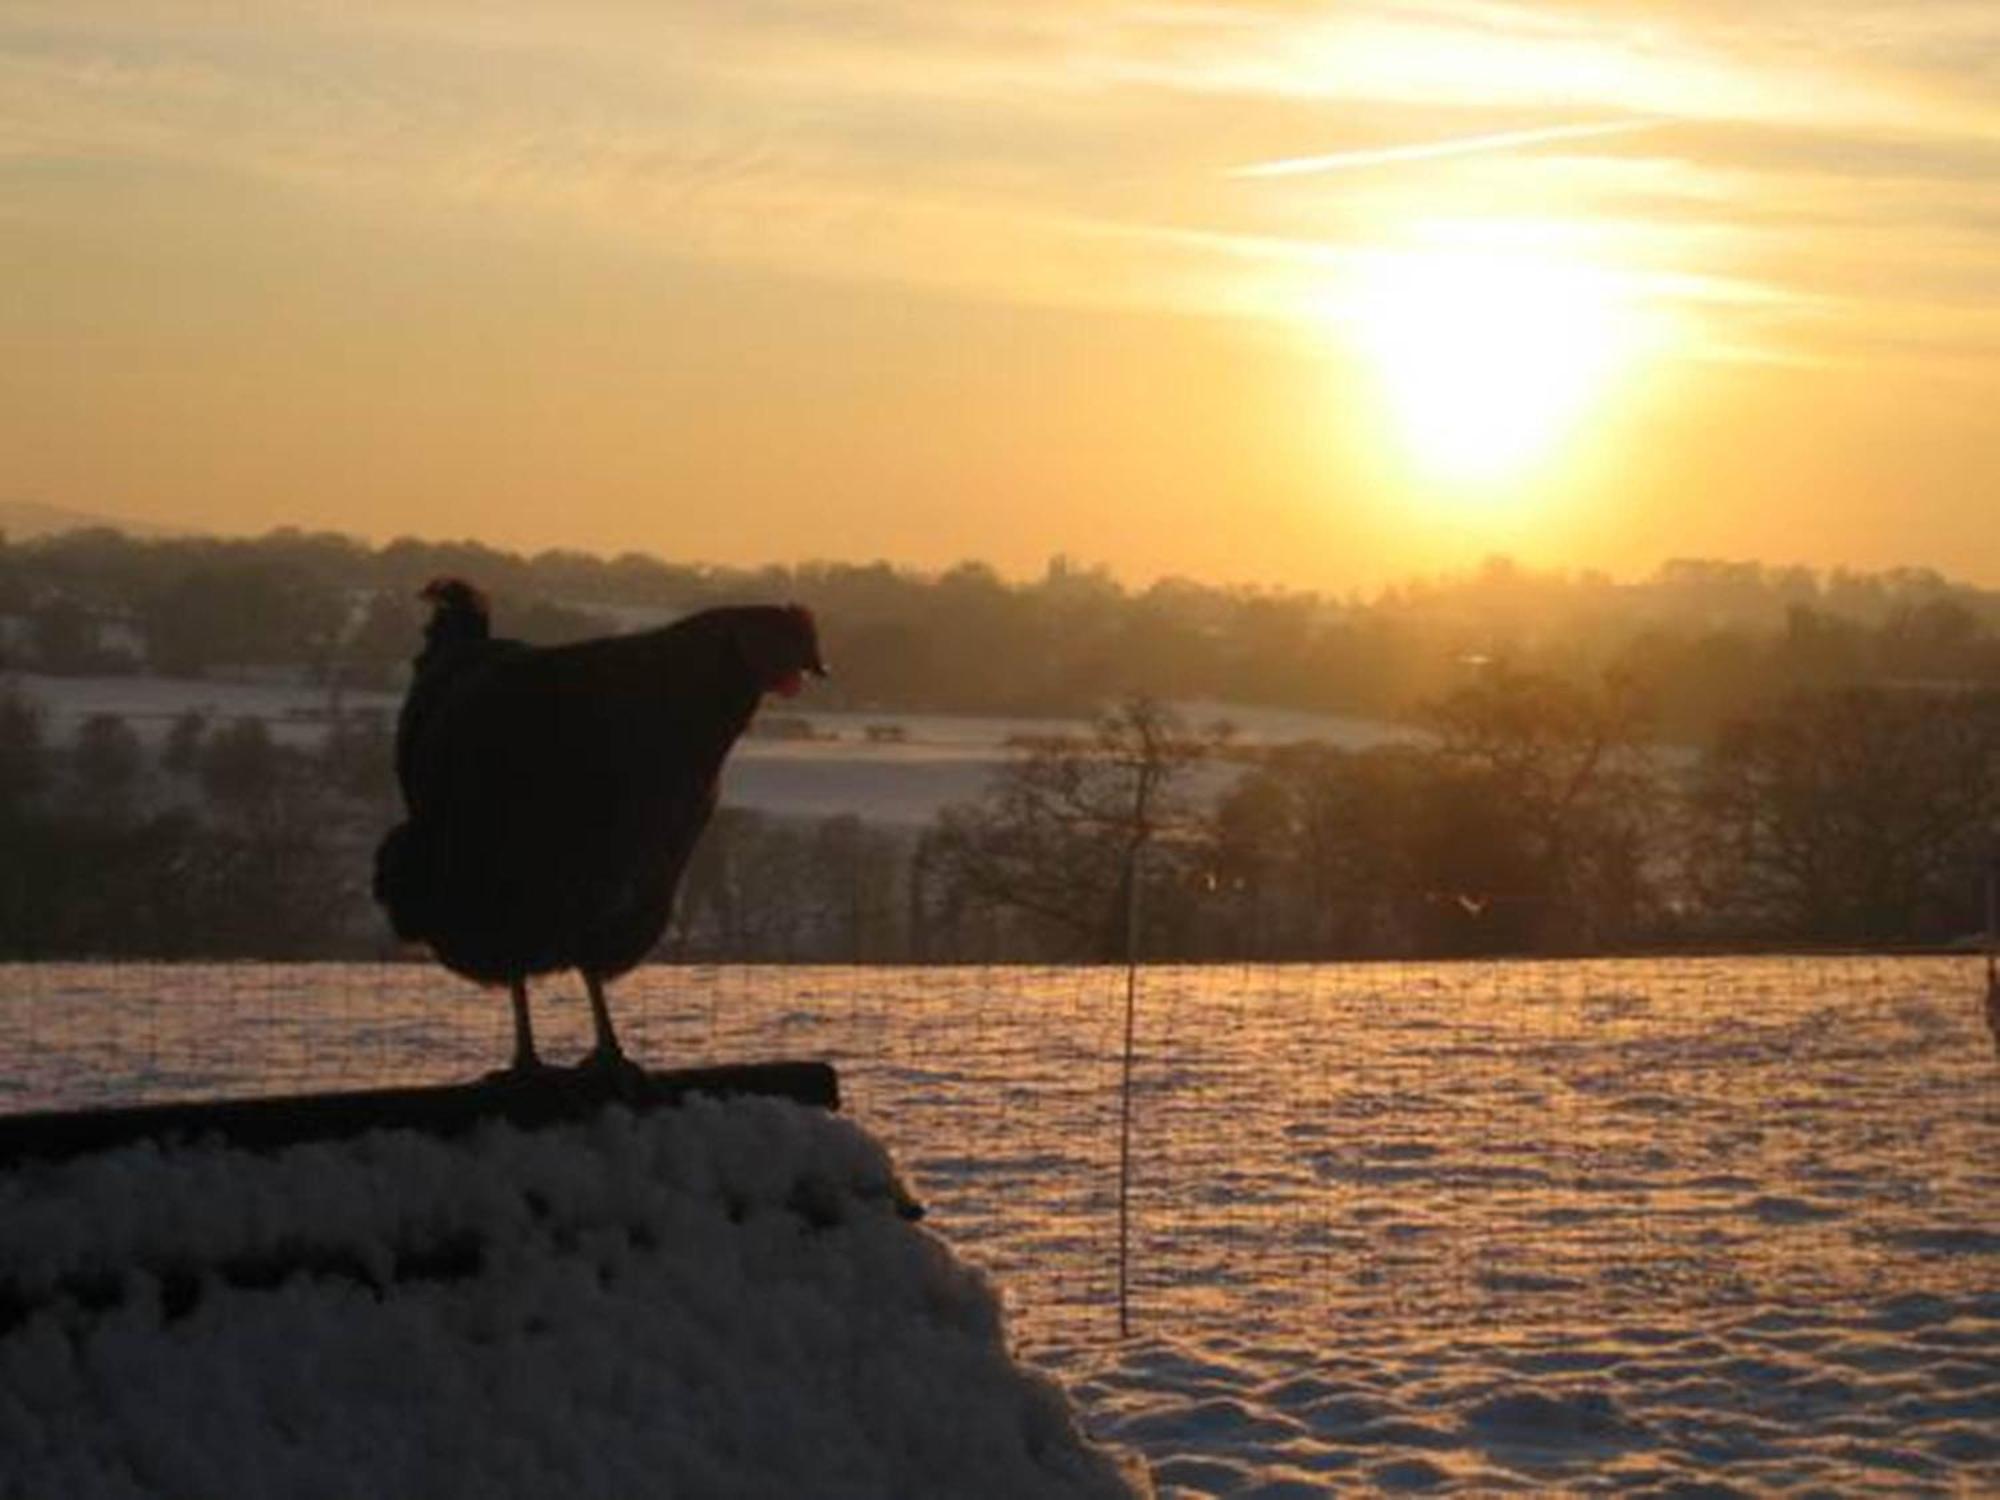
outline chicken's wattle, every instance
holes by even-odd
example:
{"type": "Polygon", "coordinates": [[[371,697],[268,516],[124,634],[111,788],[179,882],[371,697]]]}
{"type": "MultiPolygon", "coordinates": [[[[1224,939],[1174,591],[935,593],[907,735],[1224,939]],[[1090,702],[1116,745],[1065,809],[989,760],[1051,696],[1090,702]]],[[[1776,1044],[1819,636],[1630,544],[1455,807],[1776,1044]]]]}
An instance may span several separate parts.
{"type": "Polygon", "coordinates": [[[801,691],[804,684],[804,675],[802,671],[794,670],[783,675],[770,685],[769,691],[785,698],[796,697],[801,691]]]}

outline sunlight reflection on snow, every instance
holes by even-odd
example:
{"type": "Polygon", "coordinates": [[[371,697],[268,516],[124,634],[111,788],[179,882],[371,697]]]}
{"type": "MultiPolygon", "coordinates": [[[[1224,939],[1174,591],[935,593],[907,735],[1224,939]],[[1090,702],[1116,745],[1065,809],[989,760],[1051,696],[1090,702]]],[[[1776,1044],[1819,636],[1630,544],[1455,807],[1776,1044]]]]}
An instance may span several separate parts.
{"type": "MultiPolygon", "coordinates": [[[[1967,1434],[2000,1419],[2000,1099],[1974,959],[1694,960],[1149,969],[1141,982],[1135,1138],[1134,1343],[1113,1341],[1121,971],[1080,969],[647,968],[617,985],[613,999],[630,1051],[655,1066],[812,1055],[838,1064],[849,1112],[894,1149],[943,1234],[998,1279],[1022,1350],[1070,1380],[1098,1432],[1151,1452],[1171,1493],[1284,1492],[1288,1482],[1534,1486],[1586,1471],[1726,1475],[1734,1482],[1906,1483],[1928,1475],[1995,1471],[2000,1445],[1967,1434]],[[1902,1413],[1876,1434],[1868,1412],[1902,1413]]],[[[7,1109],[462,1078],[505,1060],[506,1004],[423,966],[47,965],[0,968],[0,1054],[15,1060],[0,1102],[7,1109]]],[[[555,982],[537,1006],[550,1056],[582,1052],[589,1026],[576,983],[555,982]]]]}

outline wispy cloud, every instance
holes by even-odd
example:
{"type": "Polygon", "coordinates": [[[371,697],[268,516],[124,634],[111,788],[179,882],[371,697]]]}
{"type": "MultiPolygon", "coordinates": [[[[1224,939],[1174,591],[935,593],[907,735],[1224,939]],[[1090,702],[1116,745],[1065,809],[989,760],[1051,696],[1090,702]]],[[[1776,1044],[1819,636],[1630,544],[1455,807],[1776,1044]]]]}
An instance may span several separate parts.
{"type": "Polygon", "coordinates": [[[1451,139],[1279,159],[1249,164],[1232,169],[1227,175],[1236,178],[1271,178],[1345,171],[1391,164],[1523,149],[1553,143],[1624,135],[1659,127],[1664,121],[1653,119],[1583,123],[1455,137],[1451,139]]]}
{"type": "Polygon", "coordinates": [[[154,0],[87,6],[0,0],[0,172],[35,159],[233,174],[247,196],[271,186],[363,202],[363,212],[502,215],[627,241],[649,253],[934,287],[990,298],[1211,311],[1255,305],[1240,264],[1196,262],[1151,232],[1164,224],[1221,242],[1356,247],[1440,213],[1617,225],[1637,269],[1881,298],[1897,276],[1915,293],[1939,286],[1944,229],[2000,255],[1999,108],[1967,82],[2000,34],[1992,7],[1929,0],[1892,8],[1841,0],[1749,14],[1734,6],[1622,0],[1547,6],[1500,0],[1369,0],[1309,15],[1282,4],[890,0],[871,6],[764,0],[744,8],[602,0],[554,12],[529,0],[418,0],[375,11],[314,0],[274,0],[254,31],[223,4],[154,0]]]}

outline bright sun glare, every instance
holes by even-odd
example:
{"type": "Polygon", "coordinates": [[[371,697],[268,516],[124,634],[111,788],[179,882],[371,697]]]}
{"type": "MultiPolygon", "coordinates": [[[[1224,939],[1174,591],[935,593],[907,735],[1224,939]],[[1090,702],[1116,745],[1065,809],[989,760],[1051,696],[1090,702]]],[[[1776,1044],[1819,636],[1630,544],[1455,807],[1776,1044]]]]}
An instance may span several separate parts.
{"type": "Polygon", "coordinates": [[[1496,489],[1543,466],[1584,419],[1633,351],[1632,327],[1613,277],[1587,263],[1533,250],[1452,248],[1379,251],[1362,264],[1343,318],[1374,371],[1416,471],[1429,478],[1473,491],[1496,489]]]}

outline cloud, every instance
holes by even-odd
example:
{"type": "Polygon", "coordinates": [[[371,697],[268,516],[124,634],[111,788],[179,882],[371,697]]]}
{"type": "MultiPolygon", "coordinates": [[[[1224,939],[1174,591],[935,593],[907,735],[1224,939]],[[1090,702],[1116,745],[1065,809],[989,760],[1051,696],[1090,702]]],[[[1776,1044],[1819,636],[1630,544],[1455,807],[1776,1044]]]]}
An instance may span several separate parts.
{"type": "Polygon", "coordinates": [[[0,174],[43,160],[153,164],[239,178],[244,190],[316,193],[359,212],[534,223],[659,255],[948,289],[982,297],[1254,316],[1275,299],[1252,281],[1269,258],[1197,251],[1199,245],[1321,247],[1280,258],[1300,277],[1441,215],[1583,225],[1634,275],[1777,289],[1883,307],[1975,290],[1961,263],[1998,252],[2000,111],[1978,59],[2000,49],[2000,17],[1961,0],[1830,0],[1771,7],[1608,0],[1527,6],[1494,0],[1365,0],[1327,12],[1277,4],[948,3],[678,5],[632,0],[551,8],[537,0],[414,0],[382,8],[271,0],[246,27],[238,6],[147,0],[88,6],[0,3],[0,174]]]}
{"type": "Polygon", "coordinates": [[[1451,139],[1287,158],[1250,164],[1232,169],[1228,175],[1239,178],[1266,178],[1315,174],[1489,152],[1516,150],[1550,143],[1603,138],[1658,127],[1658,120],[1623,120],[1563,125],[1459,137],[1451,139]]]}

